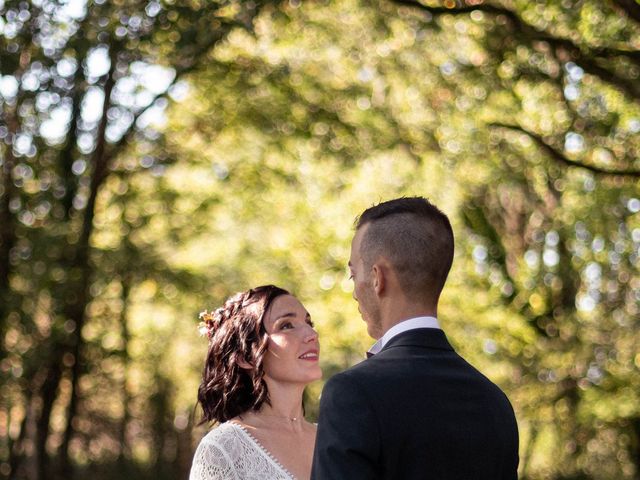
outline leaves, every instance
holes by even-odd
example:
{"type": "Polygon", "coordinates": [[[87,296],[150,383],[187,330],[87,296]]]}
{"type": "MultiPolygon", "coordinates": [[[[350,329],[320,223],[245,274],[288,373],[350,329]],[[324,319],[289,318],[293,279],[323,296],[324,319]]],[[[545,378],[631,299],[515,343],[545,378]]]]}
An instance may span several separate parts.
{"type": "MultiPolygon", "coordinates": [[[[637,85],[639,32],[631,2],[366,2],[345,0],[324,3],[94,2],[75,12],[70,4],[0,2],[2,19],[0,161],[2,165],[0,263],[3,392],[0,396],[0,472],[20,472],[29,463],[27,421],[37,423],[39,456],[41,474],[48,460],[71,470],[173,478],[188,471],[195,395],[206,344],[197,334],[198,312],[217,308],[231,292],[273,282],[293,291],[308,308],[321,334],[324,378],[359,361],[369,342],[353,301],[345,270],[355,216],[376,201],[402,195],[426,195],[445,210],[455,224],[457,255],[438,313],[447,333],[462,354],[505,389],[516,409],[521,432],[521,478],[634,478],[638,470],[638,345],[640,199],[637,182],[640,120],[637,85]]],[[[321,383],[307,389],[307,413],[314,418],[321,383]]]]}

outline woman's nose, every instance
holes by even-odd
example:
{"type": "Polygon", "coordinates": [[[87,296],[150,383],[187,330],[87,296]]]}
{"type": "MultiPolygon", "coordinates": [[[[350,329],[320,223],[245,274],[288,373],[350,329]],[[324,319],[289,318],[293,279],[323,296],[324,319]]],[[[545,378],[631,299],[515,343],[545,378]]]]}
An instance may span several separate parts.
{"type": "Polygon", "coordinates": [[[304,338],[304,342],[306,343],[317,340],[318,336],[318,334],[313,327],[309,326],[304,338]]]}

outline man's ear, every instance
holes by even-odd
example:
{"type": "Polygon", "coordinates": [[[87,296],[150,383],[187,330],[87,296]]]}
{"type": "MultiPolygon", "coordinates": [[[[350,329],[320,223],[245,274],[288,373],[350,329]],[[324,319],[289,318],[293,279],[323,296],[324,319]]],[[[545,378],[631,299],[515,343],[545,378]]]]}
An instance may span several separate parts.
{"type": "Polygon", "coordinates": [[[386,270],[385,266],[381,263],[376,262],[372,267],[372,274],[373,288],[376,294],[376,295],[380,296],[384,291],[386,287],[386,270]]]}

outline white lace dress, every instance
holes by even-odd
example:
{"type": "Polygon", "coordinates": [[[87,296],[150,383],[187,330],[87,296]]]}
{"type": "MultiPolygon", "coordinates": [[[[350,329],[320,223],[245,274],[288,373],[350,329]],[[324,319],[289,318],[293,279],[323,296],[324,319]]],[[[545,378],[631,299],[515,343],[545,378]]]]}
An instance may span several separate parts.
{"type": "Polygon", "coordinates": [[[293,476],[248,432],[241,426],[232,422],[225,422],[208,433],[201,441],[196,450],[191,468],[189,480],[296,480],[293,476]]]}

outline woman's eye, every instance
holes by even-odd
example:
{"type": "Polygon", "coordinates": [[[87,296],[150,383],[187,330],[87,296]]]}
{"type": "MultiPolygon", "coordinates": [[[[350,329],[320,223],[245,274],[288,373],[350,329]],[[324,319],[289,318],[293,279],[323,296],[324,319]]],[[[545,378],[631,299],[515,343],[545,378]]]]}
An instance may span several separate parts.
{"type": "Polygon", "coordinates": [[[313,321],[312,320],[308,320],[307,322],[309,326],[310,325],[313,329],[315,326],[315,325],[313,321]]]}
{"type": "Polygon", "coordinates": [[[280,330],[283,330],[293,328],[293,324],[290,322],[286,322],[281,325],[280,330]]]}

